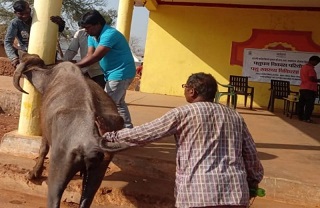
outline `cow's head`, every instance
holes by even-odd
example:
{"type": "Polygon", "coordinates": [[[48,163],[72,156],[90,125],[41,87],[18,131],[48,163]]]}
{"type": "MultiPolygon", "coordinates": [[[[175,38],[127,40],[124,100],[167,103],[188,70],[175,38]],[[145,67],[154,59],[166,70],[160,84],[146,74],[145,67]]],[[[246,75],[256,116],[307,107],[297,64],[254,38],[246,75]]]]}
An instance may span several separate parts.
{"type": "Polygon", "coordinates": [[[20,62],[20,63],[17,67],[14,73],[13,77],[13,81],[14,87],[20,91],[21,92],[28,94],[28,92],[24,91],[20,85],[20,78],[23,77],[27,78],[35,87],[35,83],[32,82],[32,75],[33,71],[40,71],[47,70],[44,61],[36,54],[29,54],[26,52],[20,50],[18,51],[20,62]]]}

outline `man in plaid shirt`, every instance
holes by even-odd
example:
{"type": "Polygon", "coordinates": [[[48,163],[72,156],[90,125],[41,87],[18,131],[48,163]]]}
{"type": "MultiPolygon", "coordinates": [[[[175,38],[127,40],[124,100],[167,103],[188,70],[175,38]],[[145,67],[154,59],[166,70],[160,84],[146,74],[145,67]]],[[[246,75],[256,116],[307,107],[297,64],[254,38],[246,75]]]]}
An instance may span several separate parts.
{"type": "Polygon", "coordinates": [[[217,89],[217,84],[212,75],[203,73],[191,74],[186,83],[181,87],[185,88],[184,94],[186,99],[190,104],[175,108],[171,110],[163,116],[148,123],[129,129],[125,129],[115,132],[105,132],[105,127],[102,118],[98,117],[96,122],[100,133],[103,137],[101,141],[100,146],[103,150],[111,152],[123,148],[137,146],[141,146],[167,136],[174,135],[175,137],[177,150],[176,159],[176,182],[175,193],[176,201],[175,206],[181,208],[211,207],[220,208],[244,208],[248,206],[250,198],[249,188],[257,188],[263,177],[264,171],[257,154],[255,144],[249,131],[242,117],[234,110],[226,106],[219,104],[213,102],[217,89]]]}

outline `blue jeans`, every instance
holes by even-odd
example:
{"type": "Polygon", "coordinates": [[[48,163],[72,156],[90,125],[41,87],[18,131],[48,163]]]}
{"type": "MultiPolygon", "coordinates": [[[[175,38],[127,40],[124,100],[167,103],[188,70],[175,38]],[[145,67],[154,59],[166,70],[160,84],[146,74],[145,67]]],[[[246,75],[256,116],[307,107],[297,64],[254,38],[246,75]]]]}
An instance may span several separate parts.
{"type": "Polygon", "coordinates": [[[112,98],[116,105],[119,113],[122,117],[124,120],[124,128],[132,128],[133,126],[131,119],[130,113],[128,109],[126,102],[125,104],[125,99],[126,91],[133,80],[133,77],[132,79],[120,80],[111,80],[106,82],[105,89],[104,89],[111,98],[112,98]]]}

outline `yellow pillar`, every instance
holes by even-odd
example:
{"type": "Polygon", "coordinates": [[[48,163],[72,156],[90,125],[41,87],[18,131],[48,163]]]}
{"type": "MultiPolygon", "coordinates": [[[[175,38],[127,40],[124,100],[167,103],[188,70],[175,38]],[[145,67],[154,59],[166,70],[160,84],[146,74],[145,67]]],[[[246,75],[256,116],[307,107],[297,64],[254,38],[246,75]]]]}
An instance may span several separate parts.
{"type": "Polygon", "coordinates": [[[117,24],[117,30],[119,30],[126,38],[128,42],[130,38],[130,32],[132,19],[133,13],[134,0],[120,0],[119,3],[118,15],[117,24]]]}
{"type": "MultiPolygon", "coordinates": [[[[55,60],[57,40],[58,34],[58,26],[50,21],[50,17],[60,15],[62,4],[62,0],[34,0],[34,8],[33,17],[28,50],[28,53],[37,54],[44,60],[46,64],[53,64],[55,60]]],[[[33,136],[41,136],[40,121],[40,116],[39,118],[41,96],[29,82],[24,78],[23,89],[30,94],[23,94],[22,97],[19,125],[18,129],[18,133],[22,135],[33,136]]]]}

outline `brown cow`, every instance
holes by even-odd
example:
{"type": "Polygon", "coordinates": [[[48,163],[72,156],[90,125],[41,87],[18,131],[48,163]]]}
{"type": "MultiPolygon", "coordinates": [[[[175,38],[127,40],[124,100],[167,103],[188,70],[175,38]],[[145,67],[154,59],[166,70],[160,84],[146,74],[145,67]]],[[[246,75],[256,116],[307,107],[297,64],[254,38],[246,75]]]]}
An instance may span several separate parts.
{"type": "Polygon", "coordinates": [[[85,208],[90,207],[95,194],[99,187],[103,179],[106,170],[113,156],[113,153],[104,153],[99,147],[100,136],[95,124],[95,119],[97,115],[102,116],[107,126],[109,131],[122,129],[123,125],[123,119],[119,116],[116,106],[110,97],[105,93],[101,87],[91,80],[84,77],[78,67],[70,62],[63,62],[50,69],[46,67],[42,59],[37,55],[26,53],[19,50],[20,60],[20,64],[17,68],[14,75],[14,86],[20,91],[26,93],[19,84],[20,77],[26,77],[36,89],[42,94],[41,115],[41,125],[43,137],[38,160],[33,170],[29,172],[28,178],[32,179],[40,177],[42,173],[44,160],[51,145],[51,154],[49,159],[48,192],[47,204],[48,208],[56,208],[60,207],[60,201],[63,193],[67,185],[74,175],[79,171],[83,173],[82,192],[80,207],[85,208]]]}

